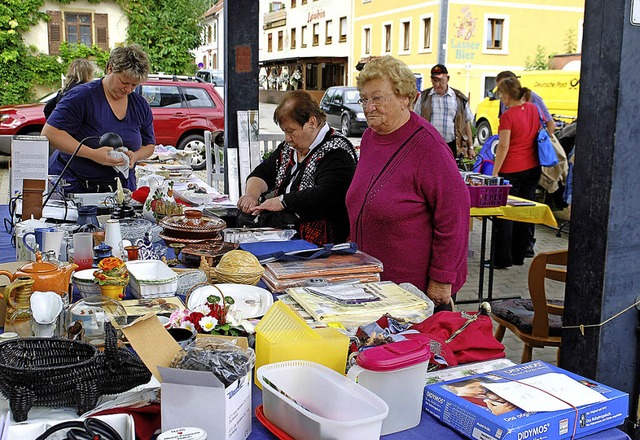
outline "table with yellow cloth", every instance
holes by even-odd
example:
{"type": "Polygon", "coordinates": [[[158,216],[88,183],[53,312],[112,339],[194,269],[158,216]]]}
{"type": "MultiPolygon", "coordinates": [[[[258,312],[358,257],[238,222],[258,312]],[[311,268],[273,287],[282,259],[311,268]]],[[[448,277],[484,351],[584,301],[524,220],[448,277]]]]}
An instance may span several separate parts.
{"type": "MultiPolygon", "coordinates": [[[[483,295],[484,291],[484,275],[486,247],[486,238],[487,222],[490,218],[492,221],[496,218],[507,220],[538,224],[542,224],[553,227],[557,227],[557,222],[549,206],[545,204],[513,196],[509,196],[507,205],[505,206],[483,208],[471,207],[470,212],[471,218],[478,217],[482,219],[482,228],[478,296],[478,302],[485,300],[483,295]]],[[[489,262],[489,270],[487,292],[487,301],[492,301],[493,277],[494,245],[495,229],[492,225],[492,228],[489,262]]]]}

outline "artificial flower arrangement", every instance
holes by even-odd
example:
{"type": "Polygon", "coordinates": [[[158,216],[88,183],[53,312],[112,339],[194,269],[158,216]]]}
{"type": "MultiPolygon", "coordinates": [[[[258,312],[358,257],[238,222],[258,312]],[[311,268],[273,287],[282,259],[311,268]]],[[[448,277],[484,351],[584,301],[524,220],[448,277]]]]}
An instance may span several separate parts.
{"type": "Polygon", "coordinates": [[[93,271],[94,281],[102,286],[106,285],[125,286],[129,283],[129,273],[123,260],[116,257],[109,257],[101,260],[98,264],[98,270],[93,271]]]}
{"type": "Polygon", "coordinates": [[[233,298],[229,297],[225,297],[221,294],[223,298],[213,295],[207,296],[207,302],[196,307],[191,311],[186,309],[174,311],[170,317],[170,326],[189,329],[193,332],[218,335],[237,336],[246,335],[246,331],[241,325],[239,320],[230,311],[230,306],[234,304],[233,298]]]}

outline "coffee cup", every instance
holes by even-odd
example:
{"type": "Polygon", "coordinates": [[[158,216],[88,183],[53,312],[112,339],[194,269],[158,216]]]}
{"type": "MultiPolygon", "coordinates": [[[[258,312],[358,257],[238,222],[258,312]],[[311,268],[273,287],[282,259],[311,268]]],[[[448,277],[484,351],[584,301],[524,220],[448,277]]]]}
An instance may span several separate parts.
{"type": "MultiPolygon", "coordinates": [[[[44,242],[43,241],[45,232],[54,232],[57,230],[52,227],[43,227],[39,228],[35,228],[33,232],[28,232],[23,235],[22,239],[23,243],[30,251],[34,253],[36,252],[35,245],[32,247],[28,242],[27,237],[33,235],[35,239],[35,244],[37,244],[39,250],[42,251],[44,242]]],[[[58,251],[59,254],[59,248],[58,251]]]]}

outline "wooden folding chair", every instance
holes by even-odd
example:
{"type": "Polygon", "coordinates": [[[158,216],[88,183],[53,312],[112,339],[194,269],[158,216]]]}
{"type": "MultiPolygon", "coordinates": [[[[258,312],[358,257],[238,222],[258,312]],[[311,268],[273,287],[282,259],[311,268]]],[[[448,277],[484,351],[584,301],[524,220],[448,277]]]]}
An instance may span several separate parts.
{"type": "Polygon", "coordinates": [[[547,279],[566,283],[567,250],[540,253],[533,258],[529,271],[528,278],[529,299],[496,300],[491,303],[492,308],[491,315],[498,325],[494,336],[501,342],[507,328],[525,343],[521,359],[522,363],[531,361],[533,347],[541,348],[547,346],[558,347],[558,360],[561,341],[562,316],[564,309],[564,300],[547,300],[545,283],[547,279]]]}

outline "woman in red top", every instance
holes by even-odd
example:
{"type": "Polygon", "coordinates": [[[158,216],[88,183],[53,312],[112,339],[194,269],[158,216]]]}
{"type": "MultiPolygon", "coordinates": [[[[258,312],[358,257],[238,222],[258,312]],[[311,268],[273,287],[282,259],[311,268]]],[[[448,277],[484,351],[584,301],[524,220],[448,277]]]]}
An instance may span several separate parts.
{"type": "MultiPolygon", "coordinates": [[[[529,89],[522,87],[517,78],[507,78],[498,83],[498,93],[502,102],[509,109],[500,116],[499,133],[499,142],[497,147],[493,175],[502,177],[508,180],[512,186],[509,194],[531,200],[535,199],[535,192],[542,171],[538,160],[536,138],[541,123],[537,107],[529,102],[531,93],[529,89]]],[[[497,220],[496,227],[497,236],[494,267],[499,268],[504,268],[514,265],[523,265],[525,253],[528,242],[527,223],[497,220]]]]}

